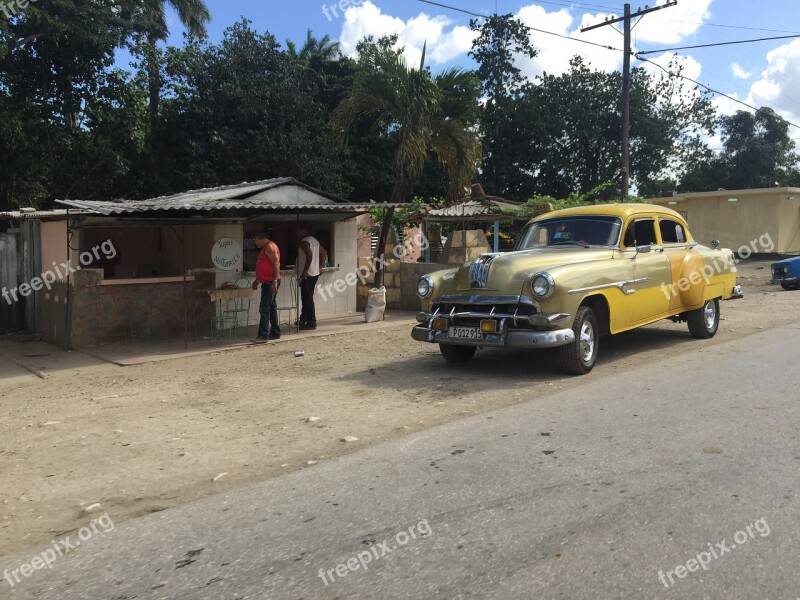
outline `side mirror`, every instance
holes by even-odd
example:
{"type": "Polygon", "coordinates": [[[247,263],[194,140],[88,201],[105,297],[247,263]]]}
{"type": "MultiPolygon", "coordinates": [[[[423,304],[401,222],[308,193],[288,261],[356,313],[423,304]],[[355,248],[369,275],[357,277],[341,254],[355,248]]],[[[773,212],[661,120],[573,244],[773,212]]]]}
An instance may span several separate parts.
{"type": "Polygon", "coordinates": [[[652,245],[648,244],[648,245],[636,246],[637,253],[650,253],[652,250],[652,245]]]}
{"type": "Polygon", "coordinates": [[[712,249],[719,249],[721,245],[720,241],[716,239],[712,239],[711,241],[711,245],[712,249]]]}

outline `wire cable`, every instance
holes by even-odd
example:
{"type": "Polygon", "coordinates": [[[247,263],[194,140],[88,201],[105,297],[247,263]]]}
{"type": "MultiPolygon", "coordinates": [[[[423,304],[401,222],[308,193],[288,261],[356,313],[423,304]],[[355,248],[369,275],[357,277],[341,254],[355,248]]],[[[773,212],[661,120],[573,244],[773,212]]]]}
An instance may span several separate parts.
{"type": "Polygon", "coordinates": [[[662,52],[668,52],[678,50],[705,48],[730,45],[740,44],[783,39],[800,38],[800,34],[794,34],[796,35],[779,36],[745,40],[696,45],[660,49],[660,50],[639,51],[637,54],[652,54],[662,52]]]}
{"type": "MultiPolygon", "coordinates": [[[[540,29],[522,24],[522,27],[528,30],[558,37],[567,40],[590,45],[613,51],[621,52],[623,50],[611,46],[589,41],[571,37],[553,32],[540,29]]],[[[417,0],[420,2],[459,12],[480,18],[487,19],[491,17],[464,9],[451,6],[431,0],[417,0]]]]}
{"type": "MultiPolygon", "coordinates": [[[[640,53],[635,53],[634,57],[643,62],[649,63],[659,68],[669,75],[675,77],[679,77],[689,81],[705,89],[714,94],[722,96],[734,102],[742,105],[754,111],[758,111],[758,108],[734,97],[714,89],[687,76],[672,72],[661,65],[651,60],[639,56],[640,53]]],[[[776,113],[776,116],[791,126],[800,129],[800,126],[788,120],[776,113]]]]}

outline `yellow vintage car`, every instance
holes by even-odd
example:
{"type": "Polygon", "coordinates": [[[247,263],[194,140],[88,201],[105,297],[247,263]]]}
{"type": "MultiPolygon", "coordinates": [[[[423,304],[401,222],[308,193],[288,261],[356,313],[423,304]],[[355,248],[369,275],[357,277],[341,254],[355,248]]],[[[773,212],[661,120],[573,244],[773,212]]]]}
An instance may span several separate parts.
{"type": "Polygon", "coordinates": [[[553,211],[533,219],[526,225],[513,252],[486,254],[459,267],[437,271],[420,278],[417,290],[423,309],[411,334],[415,340],[438,344],[442,355],[450,362],[467,362],[479,348],[558,348],[561,366],[567,373],[586,374],[595,366],[601,336],[627,331],[663,319],[687,322],[690,334],[697,338],[713,338],[720,321],[720,300],[742,297],[733,252],[712,241],[713,249],[696,243],[681,215],[671,209],[647,204],[606,204],[553,211]]]}

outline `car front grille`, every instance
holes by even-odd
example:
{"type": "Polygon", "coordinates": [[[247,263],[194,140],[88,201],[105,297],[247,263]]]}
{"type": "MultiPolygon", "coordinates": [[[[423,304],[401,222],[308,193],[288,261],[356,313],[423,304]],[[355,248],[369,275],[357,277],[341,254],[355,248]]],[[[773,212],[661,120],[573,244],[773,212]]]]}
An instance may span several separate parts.
{"type": "Polygon", "coordinates": [[[469,282],[470,288],[475,288],[479,289],[486,288],[490,268],[491,264],[498,255],[485,255],[475,260],[471,266],[469,274],[469,282]]]}
{"type": "Polygon", "coordinates": [[[453,315],[453,323],[466,326],[479,326],[481,320],[489,318],[500,319],[511,319],[515,317],[525,321],[517,324],[528,326],[527,318],[537,312],[533,306],[526,304],[466,304],[444,303],[436,303],[431,306],[431,312],[437,312],[443,316],[453,315]]]}

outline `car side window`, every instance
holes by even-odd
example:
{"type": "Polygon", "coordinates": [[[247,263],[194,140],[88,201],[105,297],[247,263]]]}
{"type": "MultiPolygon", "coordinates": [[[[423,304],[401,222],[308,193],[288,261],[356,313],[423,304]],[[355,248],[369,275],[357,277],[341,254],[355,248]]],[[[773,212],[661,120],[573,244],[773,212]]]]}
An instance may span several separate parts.
{"type": "Polygon", "coordinates": [[[629,224],[625,234],[623,244],[627,247],[632,247],[636,245],[642,246],[656,244],[655,227],[655,221],[652,219],[639,219],[629,224]]]}
{"type": "Polygon", "coordinates": [[[684,227],[679,223],[670,219],[659,219],[659,227],[663,244],[682,244],[686,243],[686,237],[684,227]]]}

